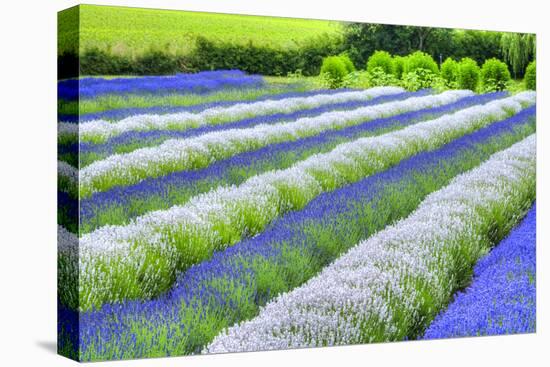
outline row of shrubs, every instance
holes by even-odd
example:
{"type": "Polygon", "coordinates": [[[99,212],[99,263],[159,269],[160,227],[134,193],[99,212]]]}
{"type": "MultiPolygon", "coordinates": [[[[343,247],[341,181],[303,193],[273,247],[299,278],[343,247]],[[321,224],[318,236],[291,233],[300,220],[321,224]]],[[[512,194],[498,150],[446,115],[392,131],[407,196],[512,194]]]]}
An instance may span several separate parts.
{"type": "MultiPolygon", "coordinates": [[[[439,67],[430,55],[419,51],[414,52],[407,56],[393,56],[385,51],[375,51],[368,59],[364,71],[357,71],[354,64],[347,55],[331,56],[325,58],[322,64],[320,74],[326,85],[332,88],[341,87],[399,85],[409,90],[416,90],[425,88],[444,89],[468,89],[480,92],[500,91],[507,88],[511,80],[511,76],[507,64],[495,58],[487,59],[480,68],[475,60],[466,57],[458,61],[448,57],[439,67]]],[[[533,61],[525,70],[525,89],[536,89],[536,65],[533,61]]]]}
{"type": "Polygon", "coordinates": [[[209,40],[203,37],[197,38],[194,49],[189,54],[181,55],[174,55],[155,49],[138,56],[120,55],[108,51],[97,49],[84,50],[78,57],[72,54],[64,54],[59,56],[58,63],[59,78],[76,77],[79,71],[81,75],[163,75],[181,72],[194,72],[207,70],[230,69],[239,69],[249,73],[257,74],[286,76],[299,70],[306,76],[318,75],[324,57],[335,54],[341,51],[341,42],[337,37],[325,35],[317,37],[306,42],[285,48],[278,48],[267,45],[261,45],[250,42],[245,45],[227,42],[209,40]]]}

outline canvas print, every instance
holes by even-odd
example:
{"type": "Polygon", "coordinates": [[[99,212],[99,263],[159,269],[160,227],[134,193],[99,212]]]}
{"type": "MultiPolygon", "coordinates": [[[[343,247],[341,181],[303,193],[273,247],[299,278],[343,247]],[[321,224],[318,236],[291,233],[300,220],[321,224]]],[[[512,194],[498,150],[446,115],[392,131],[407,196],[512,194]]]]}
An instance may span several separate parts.
{"type": "Polygon", "coordinates": [[[58,352],[79,362],[329,346],[536,332],[536,38],[533,34],[102,6],[82,5],[58,13],[58,352]]]}

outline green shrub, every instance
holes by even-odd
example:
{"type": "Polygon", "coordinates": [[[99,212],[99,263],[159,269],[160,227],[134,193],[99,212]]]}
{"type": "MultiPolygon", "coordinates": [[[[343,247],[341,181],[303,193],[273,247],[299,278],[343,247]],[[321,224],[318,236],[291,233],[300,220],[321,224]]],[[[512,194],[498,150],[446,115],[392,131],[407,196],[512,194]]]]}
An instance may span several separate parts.
{"type": "Polygon", "coordinates": [[[343,81],[339,86],[332,77],[327,73],[323,73],[321,72],[318,77],[317,79],[317,83],[316,83],[320,89],[324,89],[333,88],[343,87],[343,81]]]}
{"type": "Polygon", "coordinates": [[[404,66],[406,59],[405,57],[397,55],[393,57],[393,71],[396,78],[401,79],[403,74],[404,68],[404,66]]]}
{"type": "Polygon", "coordinates": [[[356,71],[355,65],[353,63],[349,56],[345,54],[342,54],[339,56],[346,68],[347,74],[349,74],[355,71],[356,71]]]}
{"type": "Polygon", "coordinates": [[[536,90],[536,61],[532,61],[527,67],[525,71],[524,80],[525,84],[525,88],[529,90],[536,90]]]}
{"type": "Polygon", "coordinates": [[[468,89],[473,91],[477,91],[480,75],[480,70],[475,60],[468,58],[463,58],[460,62],[458,66],[458,87],[462,89],[468,89]]]}
{"type": "Polygon", "coordinates": [[[410,91],[414,91],[427,88],[431,88],[437,83],[440,78],[433,72],[427,69],[422,68],[418,68],[413,71],[403,74],[401,84],[404,88],[410,91]]]}
{"type": "Polygon", "coordinates": [[[329,84],[331,88],[338,88],[341,84],[343,79],[348,73],[345,64],[339,56],[329,56],[324,59],[321,68],[320,73],[323,77],[328,79],[329,84]]]}
{"type": "MultiPolygon", "coordinates": [[[[371,75],[365,71],[355,71],[348,74],[343,78],[342,82],[341,87],[352,88],[360,88],[364,89],[372,87],[370,79],[371,75]]],[[[328,86],[326,83],[322,86],[326,87],[328,86]]]]}
{"type": "Polygon", "coordinates": [[[445,81],[447,86],[451,88],[456,88],[458,84],[458,71],[459,67],[457,62],[451,58],[447,58],[441,65],[441,76],[445,81]]]}
{"type": "Polygon", "coordinates": [[[506,87],[506,91],[512,95],[518,93],[525,91],[526,91],[525,82],[522,80],[516,80],[512,79],[507,83],[506,87]]]}
{"type": "Polygon", "coordinates": [[[385,86],[398,85],[399,81],[394,75],[390,73],[386,73],[382,67],[378,66],[373,68],[370,72],[367,72],[367,76],[368,82],[370,87],[381,86],[385,86]]]}
{"type": "Polygon", "coordinates": [[[481,78],[482,86],[484,91],[498,91],[506,89],[507,82],[511,79],[510,73],[506,64],[503,62],[495,58],[492,58],[485,61],[481,69],[481,78]]]}
{"type": "Polygon", "coordinates": [[[456,83],[453,85],[449,86],[446,80],[444,79],[440,76],[434,75],[430,88],[434,90],[438,93],[445,91],[449,89],[455,89],[457,88],[456,83]]]}
{"type": "Polygon", "coordinates": [[[406,60],[404,66],[404,74],[413,72],[418,69],[424,69],[430,71],[434,74],[438,75],[439,73],[438,65],[437,64],[430,55],[427,54],[420,51],[416,51],[406,57],[406,60]]]}
{"type": "Polygon", "coordinates": [[[375,51],[368,59],[366,68],[369,73],[372,73],[375,68],[381,68],[385,74],[393,74],[393,58],[388,52],[384,51],[375,51]]]}

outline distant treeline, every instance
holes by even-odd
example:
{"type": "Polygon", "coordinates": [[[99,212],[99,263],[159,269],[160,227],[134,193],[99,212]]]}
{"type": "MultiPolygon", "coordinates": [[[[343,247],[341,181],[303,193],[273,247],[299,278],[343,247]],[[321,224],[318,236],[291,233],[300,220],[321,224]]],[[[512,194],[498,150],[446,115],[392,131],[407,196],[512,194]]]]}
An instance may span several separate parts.
{"type": "Polygon", "coordinates": [[[194,49],[190,53],[183,55],[177,55],[158,49],[153,49],[137,56],[115,54],[107,50],[93,49],[82,50],[80,55],[65,53],[59,56],[59,78],[75,77],[80,70],[80,75],[132,75],[171,74],[179,72],[191,72],[221,69],[239,69],[247,72],[268,75],[283,75],[298,72],[306,76],[318,75],[324,57],[344,53],[348,55],[357,68],[364,68],[368,58],[375,50],[385,50],[394,55],[406,55],[417,50],[430,54],[438,63],[449,57],[457,59],[469,57],[481,64],[487,59],[495,57],[506,62],[513,76],[522,77],[526,66],[535,56],[535,35],[527,34],[406,26],[356,23],[349,23],[344,26],[343,35],[326,35],[313,38],[298,45],[284,48],[280,46],[259,45],[252,42],[238,44],[200,37],[196,40],[194,49]]]}
{"type": "Polygon", "coordinates": [[[384,50],[393,55],[405,56],[415,51],[422,51],[430,55],[440,64],[447,58],[459,59],[467,57],[473,59],[480,65],[486,60],[493,58],[503,60],[507,63],[511,73],[516,77],[522,77],[526,66],[535,58],[535,35],[531,34],[485,31],[451,29],[443,28],[372,24],[350,23],[345,26],[343,49],[357,66],[363,67],[372,53],[377,50],[384,50]]]}

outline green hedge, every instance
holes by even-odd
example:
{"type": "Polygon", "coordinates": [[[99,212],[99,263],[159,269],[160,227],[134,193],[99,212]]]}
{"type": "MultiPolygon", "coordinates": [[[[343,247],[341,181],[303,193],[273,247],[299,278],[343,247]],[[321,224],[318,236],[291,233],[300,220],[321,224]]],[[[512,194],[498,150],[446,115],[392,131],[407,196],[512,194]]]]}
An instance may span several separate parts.
{"type": "Polygon", "coordinates": [[[203,38],[199,38],[196,43],[196,49],[190,58],[192,67],[198,70],[239,69],[247,72],[268,75],[286,75],[293,72],[300,71],[307,76],[318,75],[324,57],[339,53],[341,44],[331,37],[319,37],[302,46],[283,49],[260,45],[256,45],[251,42],[244,46],[225,42],[216,42],[203,38]]]}
{"type": "MultiPolygon", "coordinates": [[[[127,74],[131,75],[170,74],[181,72],[193,72],[206,70],[229,69],[239,69],[247,72],[268,75],[284,75],[298,71],[307,76],[318,75],[323,58],[341,52],[341,44],[339,40],[329,36],[320,36],[307,43],[285,49],[262,45],[257,45],[251,42],[245,45],[226,42],[212,41],[200,36],[197,40],[194,49],[189,55],[173,55],[165,52],[153,50],[136,57],[117,55],[103,50],[95,49],[86,50],[80,54],[80,75],[114,75],[127,74]]],[[[58,65],[74,65],[75,55],[63,54],[58,57],[58,65]]],[[[77,76],[75,68],[60,67],[62,77],[72,77],[77,76]]]]}
{"type": "Polygon", "coordinates": [[[160,75],[171,74],[181,71],[182,58],[164,53],[160,51],[151,51],[137,57],[133,58],[125,56],[114,55],[107,52],[96,49],[92,49],[84,52],[80,57],[80,71],[81,75],[115,75],[120,74],[151,75],[156,74],[160,75]]]}

